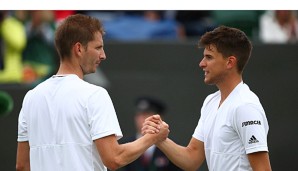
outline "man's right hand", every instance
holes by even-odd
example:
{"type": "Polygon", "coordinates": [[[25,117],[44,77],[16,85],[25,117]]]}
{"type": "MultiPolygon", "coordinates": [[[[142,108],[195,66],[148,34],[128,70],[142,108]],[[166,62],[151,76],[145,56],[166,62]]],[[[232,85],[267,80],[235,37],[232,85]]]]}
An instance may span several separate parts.
{"type": "Polygon", "coordinates": [[[149,134],[157,134],[157,142],[159,142],[165,140],[167,138],[170,131],[169,130],[169,126],[166,122],[162,121],[161,117],[158,115],[153,115],[149,117],[148,117],[143,124],[142,133],[142,135],[149,134]]]}
{"type": "Polygon", "coordinates": [[[166,122],[162,121],[160,124],[160,132],[158,133],[159,137],[157,142],[156,143],[166,140],[169,134],[170,130],[169,131],[169,126],[166,122]]]}

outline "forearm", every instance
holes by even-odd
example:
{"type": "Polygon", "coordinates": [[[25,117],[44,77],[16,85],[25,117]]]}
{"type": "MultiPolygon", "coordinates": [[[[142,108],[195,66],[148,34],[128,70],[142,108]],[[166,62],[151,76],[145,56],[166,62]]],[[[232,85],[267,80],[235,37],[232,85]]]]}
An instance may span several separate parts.
{"type": "Polygon", "coordinates": [[[30,171],[30,159],[29,155],[30,149],[28,141],[24,142],[19,142],[18,145],[17,153],[16,166],[16,170],[19,171],[30,171]]]}
{"type": "Polygon", "coordinates": [[[161,142],[157,144],[157,147],[162,150],[171,161],[177,166],[184,170],[189,171],[193,171],[198,169],[203,162],[205,158],[204,155],[200,155],[197,153],[197,149],[193,151],[192,150],[192,149],[188,147],[190,146],[184,147],[177,144],[171,140],[170,139],[166,139],[166,140],[161,142]]]}
{"type": "Polygon", "coordinates": [[[268,152],[256,152],[254,153],[248,154],[248,158],[250,162],[251,168],[252,166],[253,171],[269,171],[273,170],[271,168],[269,157],[269,156],[268,152]]]}
{"type": "Polygon", "coordinates": [[[167,137],[169,132],[168,127],[167,125],[163,125],[159,132],[158,132],[154,134],[147,134],[140,138],[132,142],[124,144],[119,144],[114,135],[112,135],[94,140],[102,160],[105,165],[111,170],[115,170],[128,164],[135,160],[142,154],[151,146],[154,144],[163,140],[167,137]]]}
{"type": "Polygon", "coordinates": [[[116,156],[116,160],[120,163],[119,167],[125,166],[126,165],[137,159],[139,157],[151,146],[156,142],[156,140],[152,135],[148,134],[147,134],[142,137],[132,142],[127,143],[119,145],[121,146],[121,150],[119,154],[119,155],[116,156]]]}

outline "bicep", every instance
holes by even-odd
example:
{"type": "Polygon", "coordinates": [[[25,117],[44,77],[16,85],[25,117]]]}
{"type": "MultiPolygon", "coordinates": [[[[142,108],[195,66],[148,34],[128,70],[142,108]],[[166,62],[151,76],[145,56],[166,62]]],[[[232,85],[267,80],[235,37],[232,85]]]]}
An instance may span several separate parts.
{"type": "Polygon", "coordinates": [[[117,152],[120,146],[119,145],[117,139],[115,135],[110,135],[105,137],[104,137],[94,140],[94,144],[95,143],[100,156],[104,164],[105,163],[109,161],[114,158],[117,154],[117,152]]]}
{"type": "Polygon", "coordinates": [[[254,171],[271,171],[270,160],[269,161],[269,156],[268,152],[264,152],[266,151],[262,152],[257,152],[248,154],[248,158],[251,166],[254,171]]]}

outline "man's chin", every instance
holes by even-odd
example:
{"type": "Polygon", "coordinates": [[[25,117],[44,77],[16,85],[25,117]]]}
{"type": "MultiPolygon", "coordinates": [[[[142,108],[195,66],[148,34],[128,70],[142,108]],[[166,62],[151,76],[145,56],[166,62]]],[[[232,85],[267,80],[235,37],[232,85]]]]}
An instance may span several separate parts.
{"type": "Polygon", "coordinates": [[[210,80],[206,80],[205,78],[204,82],[205,84],[210,85],[214,85],[215,83],[210,80]]]}

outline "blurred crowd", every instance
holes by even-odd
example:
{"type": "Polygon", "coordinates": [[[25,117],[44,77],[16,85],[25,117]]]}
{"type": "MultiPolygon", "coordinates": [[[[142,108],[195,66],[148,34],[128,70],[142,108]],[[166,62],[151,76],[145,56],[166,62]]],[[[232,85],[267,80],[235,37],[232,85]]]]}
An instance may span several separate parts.
{"type": "Polygon", "coordinates": [[[220,25],[225,25],[235,27],[242,30],[254,41],[265,43],[277,43],[281,44],[290,43],[297,43],[298,39],[298,28],[297,11],[283,10],[270,11],[250,10],[237,10],[227,11],[223,10],[179,11],[155,11],[151,10],[141,11],[75,11],[53,11],[45,10],[23,11],[0,11],[0,83],[19,83],[32,85],[37,84],[56,72],[59,61],[54,45],[54,33],[57,26],[63,19],[69,15],[77,13],[81,13],[98,18],[103,22],[106,32],[105,41],[135,41],[158,40],[158,41],[199,39],[198,37],[220,25]]]}

